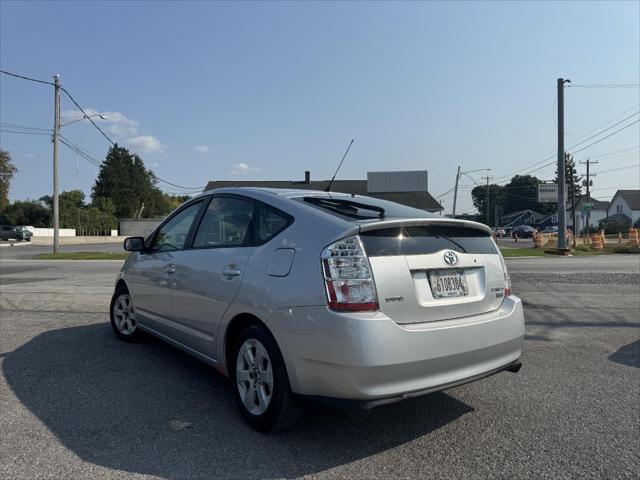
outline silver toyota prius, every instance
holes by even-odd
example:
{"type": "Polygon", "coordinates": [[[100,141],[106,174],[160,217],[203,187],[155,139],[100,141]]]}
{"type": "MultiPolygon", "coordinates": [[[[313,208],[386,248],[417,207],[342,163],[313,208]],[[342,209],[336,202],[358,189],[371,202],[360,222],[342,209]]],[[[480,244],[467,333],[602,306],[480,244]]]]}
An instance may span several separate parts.
{"type": "Polygon", "coordinates": [[[525,321],[520,299],[513,295],[506,265],[488,227],[474,222],[448,219],[388,201],[357,195],[316,191],[255,188],[225,188],[203,193],[176,209],[148,238],[132,237],[125,239],[125,249],[131,252],[118,276],[110,309],[111,323],[118,338],[137,342],[146,331],[204,361],[232,379],[236,401],[246,421],[258,431],[284,430],[301,417],[303,400],[322,401],[342,407],[364,409],[460,385],[506,370],[519,371],[525,321]]]}

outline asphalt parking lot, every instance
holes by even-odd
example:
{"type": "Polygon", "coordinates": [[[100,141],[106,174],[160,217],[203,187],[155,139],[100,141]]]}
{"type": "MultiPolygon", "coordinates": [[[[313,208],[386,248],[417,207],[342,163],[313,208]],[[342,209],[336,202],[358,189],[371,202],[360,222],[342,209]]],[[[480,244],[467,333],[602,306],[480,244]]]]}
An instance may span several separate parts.
{"type": "Polygon", "coordinates": [[[229,382],[209,367],[154,339],[132,345],[117,341],[108,324],[108,303],[120,261],[51,261],[19,260],[20,254],[3,249],[0,253],[0,409],[0,478],[109,478],[218,479],[299,478],[483,478],[639,478],[640,452],[640,259],[636,256],[509,259],[514,292],[524,299],[527,330],[522,369],[518,374],[503,373],[475,383],[374,410],[366,420],[355,420],[332,410],[312,409],[293,430],[277,435],[261,435],[246,427],[235,407],[229,382]]]}

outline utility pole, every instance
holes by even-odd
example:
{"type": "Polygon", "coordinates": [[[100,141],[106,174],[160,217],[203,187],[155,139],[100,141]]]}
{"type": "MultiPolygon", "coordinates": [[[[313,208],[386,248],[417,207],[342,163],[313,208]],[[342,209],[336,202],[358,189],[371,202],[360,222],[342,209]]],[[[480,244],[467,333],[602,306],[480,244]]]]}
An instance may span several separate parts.
{"type": "Polygon", "coordinates": [[[60,125],[60,75],[54,75],[54,117],[53,140],[53,196],[52,200],[53,216],[53,227],[54,231],[53,246],[53,254],[57,254],[59,247],[59,196],[58,173],[58,145],[60,125]]]}
{"type": "Polygon", "coordinates": [[[565,189],[565,159],[564,136],[564,87],[565,83],[570,83],[570,80],[566,80],[558,77],[557,82],[558,112],[557,130],[558,140],[558,150],[557,155],[558,167],[558,194],[557,198],[558,220],[558,250],[564,251],[567,250],[566,239],[566,212],[565,189]]]}
{"type": "Polygon", "coordinates": [[[460,166],[458,166],[455,183],[454,191],[453,206],[452,212],[452,216],[455,220],[456,211],[457,197],[459,178],[460,180],[460,166]]]}
{"type": "Polygon", "coordinates": [[[490,197],[489,180],[493,178],[494,177],[486,176],[480,178],[485,178],[486,180],[486,184],[487,188],[486,193],[486,222],[487,226],[490,226],[490,197]]]}
{"type": "MultiPolygon", "coordinates": [[[[592,182],[591,178],[597,175],[590,173],[590,165],[599,163],[596,161],[591,161],[589,158],[585,161],[580,161],[581,164],[586,164],[586,179],[584,183],[586,187],[586,202],[589,203],[590,201],[590,186],[592,186],[592,182]]],[[[586,217],[585,226],[587,235],[588,235],[590,226],[590,209],[586,208],[586,217]]]]}

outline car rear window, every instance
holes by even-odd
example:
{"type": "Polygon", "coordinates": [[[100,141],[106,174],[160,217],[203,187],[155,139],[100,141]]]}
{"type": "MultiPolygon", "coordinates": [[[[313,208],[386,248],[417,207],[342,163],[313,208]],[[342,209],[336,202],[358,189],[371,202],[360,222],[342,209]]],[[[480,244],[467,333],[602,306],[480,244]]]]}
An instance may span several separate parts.
{"type": "Polygon", "coordinates": [[[434,215],[425,211],[393,202],[372,197],[357,195],[333,194],[319,195],[297,197],[293,197],[293,200],[298,201],[345,219],[352,220],[373,220],[383,218],[424,218],[433,217],[434,215]]]}
{"type": "Polygon", "coordinates": [[[360,235],[368,256],[385,256],[429,254],[448,249],[463,253],[488,254],[498,254],[495,245],[490,235],[482,231],[464,227],[450,226],[413,226],[390,228],[363,232],[360,235]]]}

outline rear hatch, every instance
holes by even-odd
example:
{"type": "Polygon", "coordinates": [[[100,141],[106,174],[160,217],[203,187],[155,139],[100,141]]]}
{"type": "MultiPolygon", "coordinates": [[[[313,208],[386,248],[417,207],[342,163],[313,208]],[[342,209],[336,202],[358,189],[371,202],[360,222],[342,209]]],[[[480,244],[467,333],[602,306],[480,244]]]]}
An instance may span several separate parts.
{"type": "Polygon", "coordinates": [[[418,220],[397,220],[376,222],[360,226],[360,237],[370,262],[376,287],[380,310],[397,323],[404,324],[452,319],[485,313],[499,308],[504,296],[506,283],[502,260],[488,227],[477,223],[457,220],[422,219],[418,220]]]}

